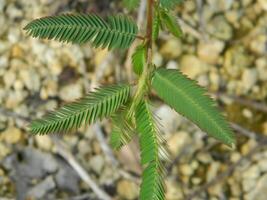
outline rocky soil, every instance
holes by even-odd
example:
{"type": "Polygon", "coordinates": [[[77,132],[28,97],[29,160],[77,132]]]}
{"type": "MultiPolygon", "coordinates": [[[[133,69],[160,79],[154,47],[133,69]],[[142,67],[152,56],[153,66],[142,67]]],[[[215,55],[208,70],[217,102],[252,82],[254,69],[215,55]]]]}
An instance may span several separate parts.
{"type": "MultiPolygon", "coordinates": [[[[117,199],[133,200],[138,198],[139,180],[141,169],[138,163],[137,142],[133,142],[129,148],[125,148],[120,152],[114,152],[115,157],[108,155],[104,148],[111,129],[109,121],[105,120],[95,126],[85,127],[72,134],[49,136],[33,136],[28,133],[26,127],[28,122],[63,104],[81,97],[92,87],[96,85],[127,81],[129,76],[129,69],[124,65],[125,53],[121,51],[110,53],[104,50],[92,50],[89,44],[83,46],[33,39],[26,35],[22,28],[31,20],[43,16],[73,11],[86,12],[98,12],[103,15],[109,13],[128,12],[121,7],[121,1],[69,0],[54,1],[50,0],[0,0],[0,199],[74,199],[99,199],[71,164],[61,151],[61,147],[57,141],[61,141],[66,147],[66,151],[71,154],[79,165],[83,167],[94,182],[109,195],[117,199]]],[[[167,200],[180,200],[187,199],[202,200],[206,199],[215,200],[227,199],[232,200],[265,200],[267,187],[267,75],[267,0],[261,0],[195,0],[186,0],[181,7],[177,8],[174,14],[180,18],[185,34],[179,41],[166,33],[162,33],[156,45],[153,59],[157,66],[166,66],[170,68],[178,68],[201,85],[207,87],[211,95],[215,98],[230,122],[234,123],[238,144],[236,150],[231,150],[208,137],[194,125],[155,99],[155,112],[162,120],[162,128],[169,147],[172,162],[167,164],[168,170],[166,178],[167,200]]]]}

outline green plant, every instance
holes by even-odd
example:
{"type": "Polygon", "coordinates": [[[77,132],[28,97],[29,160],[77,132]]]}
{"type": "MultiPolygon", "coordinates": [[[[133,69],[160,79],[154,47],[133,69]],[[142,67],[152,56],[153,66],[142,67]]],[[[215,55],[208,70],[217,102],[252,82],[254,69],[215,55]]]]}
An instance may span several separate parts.
{"type": "MultiPolygon", "coordinates": [[[[182,0],[147,0],[147,26],[145,36],[140,36],[135,22],[130,18],[121,14],[109,17],[105,20],[94,14],[65,14],[57,16],[51,16],[34,20],[25,27],[26,32],[34,37],[81,44],[89,42],[95,47],[99,47],[111,49],[128,48],[136,38],[141,41],[132,57],[133,69],[139,79],[136,85],[124,84],[100,87],[93,92],[88,93],[85,97],[73,103],[65,105],[57,111],[51,113],[43,118],[32,122],[30,126],[30,131],[35,134],[46,134],[54,132],[63,132],[78,128],[84,124],[90,124],[105,117],[112,117],[113,129],[111,137],[111,144],[115,149],[119,149],[130,141],[137,131],[139,137],[141,152],[141,162],[144,167],[143,178],[140,193],[140,200],[159,200],[164,199],[164,165],[161,159],[163,156],[167,157],[167,151],[164,147],[164,142],[157,128],[157,123],[150,109],[149,100],[149,94],[153,88],[160,98],[179,113],[191,120],[210,135],[227,145],[233,147],[235,143],[234,135],[224,118],[217,109],[213,100],[206,95],[206,90],[197,85],[195,81],[189,79],[178,70],[155,67],[152,62],[153,44],[157,38],[160,29],[165,28],[171,32],[175,37],[181,37],[182,32],[176,19],[168,12],[182,0]]],[[[132,9],[139,5],[139,0],[124,0],[124,4],[132,9]]]]}

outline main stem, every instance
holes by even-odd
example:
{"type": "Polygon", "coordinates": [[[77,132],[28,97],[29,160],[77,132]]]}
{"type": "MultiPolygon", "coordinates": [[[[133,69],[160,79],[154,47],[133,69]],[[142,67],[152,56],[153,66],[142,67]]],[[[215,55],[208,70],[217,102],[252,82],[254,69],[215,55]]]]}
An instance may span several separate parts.
{"type": "Polygon", "coordinates": [[[128,117],[131,118],[134,114],[136,107],[141,101],[149,90],[149,89],[151,74],[153,72],[152,57],[152,50],[153,44],[152,37],[153,17],[154,0],[147,0],[147,18],[146,37],[146,49],[147,61],[144,66],[142,74],[139,79],[137,89],[134,97],[133,102],[130,108],[128,117]]]}
{"type": "Polygon", "coordinates": [[[147,27],[146,31],[147,43],[147,67],[152,64],[152,48],[153,44],[152,37],[153,18],[153,8],[154,0],[147,0],[147,27]]]}

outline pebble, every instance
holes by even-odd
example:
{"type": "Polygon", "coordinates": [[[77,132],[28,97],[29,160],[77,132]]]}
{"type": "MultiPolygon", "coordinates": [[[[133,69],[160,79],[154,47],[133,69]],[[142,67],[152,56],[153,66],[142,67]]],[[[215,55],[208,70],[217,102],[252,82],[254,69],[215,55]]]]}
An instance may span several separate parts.
{"type": "Polygon", "coordinates": [[[174,156],[182,152],[183,148],[185,148],[188,143],[190,142],[190,138],[189,133],[182,131],[180,131],[174,134],[170,137],[167,140],[168,148],[171,154],[174,156]]]}
{"type": "Polygon", "coordinates": [[[89,164],[92,170],[99,175],[99,173],[100,175],[102,171],[105,163],[105,161],[102,155],[98,155],[91,157],[89,161],[89,164]]]}
{"type": "Polygon", "coordinates": [[[245,196],[245,200],[266,200],[267,183],[267,174],[264,175],[260,178],[258,182],[254,183],[253,188],[250,193],[245,196]]]}
{"type": "Polygon", "coordinates": [[[217,40],[210,40],[207,42],[201,42],[199,43],[197,48],[197,52],[199,59],[209,64],[214,64],[218,63],[219,57],[224,48],[225,44],[221,41],[217,40]]]}
{"type": "Polygon", "coordinates": [[[232,38],[233,34],[233,30],[231,26],[226,20],[224,16],[220,15],[218,15],[212,19],[210,23],[208,23],[207,27],[207,31],[212,35],[218,39],[223,40],[228,40],[232,38]]]}
{"type": "Polygon", "coordinates": [[[163,46],[161,47],[160,52],[164,58],[173,59],[174,59],[180,56],[182,52],[182,46],[181,41],[174,38],[172,39],[167,40],[163,46]]]}
{"type": "Polygon", "coordinates": [[[38,147],[39,148],[45,151],[50,151],[52,148],[53,144],[50,137],[47,135],[41,135],[43,136],[36,135],[34,138],[38,147]]]}
{"type": "Polygon", "coordinates": [[[1,133],[0,137],[2,141],[6,142],[8,144],[15,144],[21,141],[22,137],[22,133],[21,130],[15,127],[11,127],[5,130],[5,131],[1,133]]]}
{"type": "Polygon", "coordinates": [[[119,195],[122,199],[131,200],[133,200],[137,198],[139,194],[139,189],[138,185],[133,182],[126,180],[120,180],[117,185],[117,191],[119,195]]]}
{"type": "Polygon", "coordinates": [[[200,60],[194,55],[193,55],[187,54],[189,55],[183,55],[181,59],[180,67],[182,72],[188,76],[193,79],[197,77],[199,75],[205,73],[208,69],[208,65],[203,62],[200,60]]]}
{"type": "Polygon", "coordinates": [[[182,118],[172,109],[168,106],[166,105],[162,105],[155,111],[155,115],[159,118],[160,125],[159,127],[163,133],[168,135],[173,133],[176,132],[177,128],[181,125],[182,121],[182,118]]]}
{"type": "Polygon", "coordinates": [[[31,189],[30,190],[27,194],[27,198],[32,199],[39,199],[44,198],[45,195],[50,191],[56,187],[56,185],[54,181],[52,176],[48,176],[42,181],[36,185],[31,189]]]}
{"type": "Polygon", "coordinates": [[[59,92],[59,97],[66,102],[70,102],[78,99],[82,97],[83,93],[82,91],[82,87],[81,84],[75,83],[77,84],[73,83],[75,84],[70,84],[62,87],[59,92]]]}

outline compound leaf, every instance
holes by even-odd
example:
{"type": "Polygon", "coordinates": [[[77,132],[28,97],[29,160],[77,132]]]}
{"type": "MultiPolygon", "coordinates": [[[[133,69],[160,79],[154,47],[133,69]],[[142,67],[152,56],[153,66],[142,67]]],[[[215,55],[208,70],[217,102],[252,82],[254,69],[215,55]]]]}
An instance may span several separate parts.
{"type": "Polygon", "coordinates": [[[69,42],[81,44],[88,42],[91,42],[94,47],[99,47],[112,49],[117,48],[128,48],[132,43],[137,35],[138,29],[136,24],[133,20],[126,16],[121,15],[113,16],[109,17],[107,21],[103,20],[103,19],[96,15],[82,14],[62,14],[62,15],[46,17],[34,20],[31,22],[24,28],[27,32],[30,35],[37,38],[48,39],[53,39],[64,42],[69,42]]]}
{"type": "Polygon", "coordinates": [[[146,50],[145,45],[142,44],[142,45],[137,46],[134,53],[133,52],[132,59],[133,68],[134,72],[138,75],[141,75],[142,71],[143,73],[143,68],[145,64],[146,60],[146,50]]]}
{"type": "Polygon", "coordinates": [[[130,121],[130,120],[127,119],[127,115],[128,111],[125,106],[122,106],[112,117],[112,124],[113,128],[111,134],[110,143],[113,149],[117,150],[121,149],[124,145],[128,144],[132,139],[134,134],[134,130],[133,126],[130,121]]]}
{"type": "Polygon", "coordinates": [[[162,10],[161,13],[161,18],[163,23],[166,27],[174,36],[178,38],[182,36],[183,33],[182,30],[175,17],[167,12],[168,11],[162,10]]]}
{"type": "Polygon", "coordinates": [[[215,102],[211,98],[206,95],[207,91],[203,87],[198,86],[196,82],[188,78],[184,75],[178,70],[160,68],[155,71],[154,76],[152,80],[152,87],[155,89],[157,93],[162,99],[179,113],[183,115],[189,119],[210,135],[229,146],[233,147],[235,143],[234,135],[228,124],[223,116],[219,112],[215,105],[215,102]]]}
{"type": "Polygon", "coordinates": [[[66,131],[79,128],[83,124],[87,123],[91,124],[97,120],[111,115],[120,108],[120,106],[126,103],[129,98],[130,94],[130,86],[126,85],[115,85],[111,86],[103,87],[96,89],[96,91],[88,93],[86,96],[75,102],[66,105],[56,111],[52,112],[43,118],[33,121],[30,125],[30,131],[35,134],[47,134],[49,133],[66,131]]]}
{"type": "Polygon", "coordinates": [[[163,148],[163,140],[160,136],[157,128],[152,114],[150,110],[147,102],[143,101],[137,106],[136,113],[136,122],[137,130],[140,134],[140,138],[141,160],[142,165],[147,166],[146,167],[142,175],[142,180],[140,194],[140,200],[164,200],[164,180],[163,178],[164,174],[164,170],[163,165],[160,159],[161,152],[167,152],[163,148]]]}

